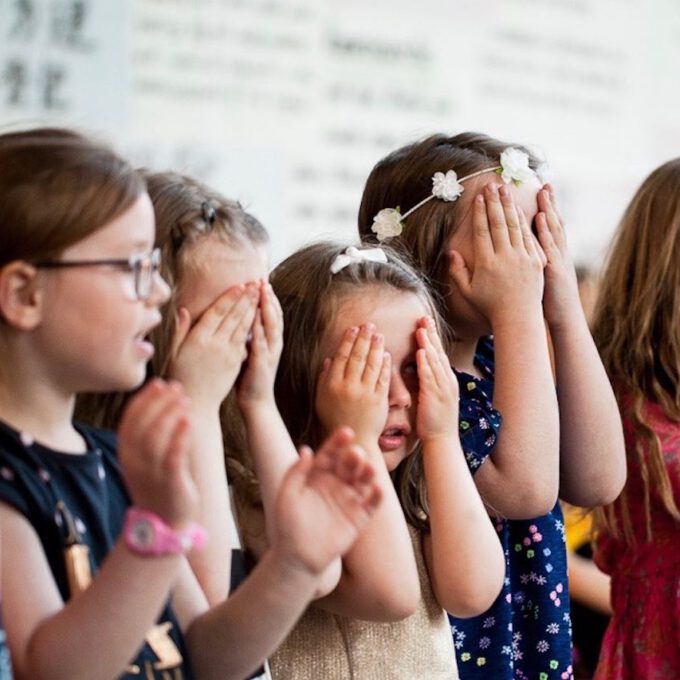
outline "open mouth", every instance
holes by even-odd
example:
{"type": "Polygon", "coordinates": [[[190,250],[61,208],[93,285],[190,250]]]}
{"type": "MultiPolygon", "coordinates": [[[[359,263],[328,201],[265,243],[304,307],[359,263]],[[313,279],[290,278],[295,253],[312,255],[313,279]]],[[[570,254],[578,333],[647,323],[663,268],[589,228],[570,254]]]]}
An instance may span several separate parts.
{"type": "Polygon", "coordinates": [[[379,438],[379,446],[382,451],[389,451],[397,449],[403,446],[410,431],[410,429],[405,425],[395,425],[384,429],[379,438]]]}

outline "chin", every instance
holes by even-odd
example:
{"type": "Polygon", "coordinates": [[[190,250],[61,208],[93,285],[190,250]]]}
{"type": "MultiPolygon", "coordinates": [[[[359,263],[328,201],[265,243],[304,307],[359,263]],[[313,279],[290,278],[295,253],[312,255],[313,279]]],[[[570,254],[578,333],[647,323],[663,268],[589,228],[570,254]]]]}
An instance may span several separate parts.
{"type": "Polygon", "coordinates": [[[408,452],[399,450],[392,450],[394,451],[383,452],[383,456],[388,472],[393,472],[408,456],[408,452]]]}

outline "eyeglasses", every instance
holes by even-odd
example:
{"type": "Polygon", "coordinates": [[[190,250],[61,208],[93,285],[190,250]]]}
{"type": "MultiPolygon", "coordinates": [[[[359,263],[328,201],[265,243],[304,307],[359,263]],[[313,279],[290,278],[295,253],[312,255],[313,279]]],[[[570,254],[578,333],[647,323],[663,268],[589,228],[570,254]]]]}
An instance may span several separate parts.
{"type": "Polygon", "coordinates": [[[148,300],[153,290],[154,277],[160,269],[161,253],[159,248],[156,248],[148,254],[136,254],[126,259],[67,260],[45,260],[36,262],[32,265],[39,268],[65,268],[107,266],[122,269],[133,273],[134,278],[135,292],[137,299],[143,301],[148,300]]]}

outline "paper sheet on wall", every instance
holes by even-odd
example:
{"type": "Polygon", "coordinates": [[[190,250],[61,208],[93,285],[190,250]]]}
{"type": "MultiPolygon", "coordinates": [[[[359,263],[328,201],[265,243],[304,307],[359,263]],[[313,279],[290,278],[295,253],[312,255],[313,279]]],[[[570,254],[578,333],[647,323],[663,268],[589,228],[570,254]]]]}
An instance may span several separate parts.
{"type": "Polygon", "coordinates": [[[680,151],[679,124],[673,114],[680,47],[675,39],[680,26],[671,0],[656,0],[656,11],[628,0],[510,0],[473,3],[427,0],[421,2],[305,0],[139,0],[130,3],[99,0],[0,0],[0,124],[21,121],[49,121],[81,126],[106,135],[138,163],[160,169],[169,167],[198,175],[253,210],[272,234],[275,261],[311,237],[353,238],[362,185],[373,164],[390,149],[433,131],[481,130],[504,139],[539,146],[551,161],[569,227],[572,249],[577,259],[592,260],[599,254],[634,187],[653,166],[680,151]]]}

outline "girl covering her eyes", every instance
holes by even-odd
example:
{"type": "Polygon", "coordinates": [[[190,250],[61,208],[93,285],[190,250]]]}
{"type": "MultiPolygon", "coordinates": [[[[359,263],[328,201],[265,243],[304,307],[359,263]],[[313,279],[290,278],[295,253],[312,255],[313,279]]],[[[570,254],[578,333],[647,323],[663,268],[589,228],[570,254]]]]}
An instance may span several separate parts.
{"type": "Polygon", "coordinates": [[[370,460],[392,478],[402,509],[385,504],[381,511],[399,519],[409,544],[409,556],[397,557],[402,534],[370,533],[385,519],[376,514],[357,543],[343,559],[343,583],[351,597],[344,604],[322,599],[312,604],[280,650],[271,659],[274,678],[365,678],[456,678],[454,650],[445,611],[471,617],[487,608],[500,590],[504,573],[502,552],[494,530],[472,480],[461,449],[456,421],[449,416],[458,409],[458,385],[451,371],[439,330],[438,316],[428,291],[418,275],[390,249],[365,251],[335,243],[318,243],[301,249],[282,262],[271,274],[272,287],[281,301],[284,319],[284,348],[276,383],[277,402],[294,441],[315,443],[342,423],[351,426],[370,460]],[[399,622],[378,621],[374,604],[394,591],[395,577],[407,574],[415,557],[421,596],[404,601],[399,622]]]}
{"type": "Polygon", "coordinates": [[[460,386],[460,409],[451,414],[458,423],[463,449],[476,484],[493,517],[506,557],[506,581],[494,605],[473,619],[451,618],[460,675],[465,679],[567,680],[572,677],[570,623],[563,517],[556,498],[587,508],[614,500],[625,480],[623,436],[616,402],[590,333],[579,299],[575,271],[567,250],[564,224],[558,212],[553,187],[538,179],[539,160],[525,150],[479,133],[469,132],[451,136],[436,134],[397,149],[378,162],[367,178],[359,212],[359,234],[368,245],[382,239],[410,258],[431,287],[440,312],[455,338],[447,353],[460,386]],[[403,215],[394,219],[390,211],[401,205],[403,215]],[[553,376],[546,324],[554,358],[553,376]]]}

